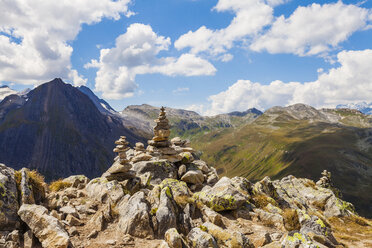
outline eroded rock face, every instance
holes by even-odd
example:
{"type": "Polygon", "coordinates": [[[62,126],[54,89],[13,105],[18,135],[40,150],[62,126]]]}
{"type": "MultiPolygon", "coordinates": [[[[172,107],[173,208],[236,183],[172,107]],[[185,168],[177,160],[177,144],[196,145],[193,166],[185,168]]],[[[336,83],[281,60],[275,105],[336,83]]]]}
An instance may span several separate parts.
{"type": "Polygon", "coordinates": [[[19,208],[18,214],[23,221],[24,221],[41,243],[43,247],[48,248],[67,248],[69,244],[69,235],[64,229],[61,223],[54,217],[48,215],[48,211],[45,207],[38,205],[34,205],[24,204],[19,208]]]}
{"type": "Polygon", "coordinates": [[[19,226],[19,220],[17,215],[18,207],[19,209],[17,187],[13,169],[7,167],[3,164],[0,164],[0,230],[4,231],[8,230],[12,230],[19,226]]]}
{"type": "Polygon", "coordinates": [[[149,204],[145,198],[144,192],[138,192],[130,197],[128,201],[125,201],[118,206],[119,216],[119,227],[121,232],[137,237],[145,238],[146,237],[154,237],[154,232],[151,225],[150,213],[150,209],[149,204]]]}

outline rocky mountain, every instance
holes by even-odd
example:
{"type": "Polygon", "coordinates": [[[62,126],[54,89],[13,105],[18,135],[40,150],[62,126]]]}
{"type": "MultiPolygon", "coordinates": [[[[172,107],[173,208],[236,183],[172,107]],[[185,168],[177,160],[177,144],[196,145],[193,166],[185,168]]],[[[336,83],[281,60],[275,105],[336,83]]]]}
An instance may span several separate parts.
{"type": "Polygon", "coordinates": [[[84,86],[82,86],[78,87],[79,90],[90,98],[93,102],[99,111],[106,114],[115,114],[116,112],[107,102],[102,99],[98,98],[88,87],[84,86]]]}
{"type": "Polygon", "coordinates": [[[359,111],[367,115],[372,115],[372,101],[371,103],[363,102],[359,102],[361,103],[344,104],[337,105],[336,108],[339,109],[345,108],[350,109],[354,109],[359,111]]]}
{"type": "MultiPolygon", "coordinates": [[[[202,116],[195,112],[181,109],[177,109],[166,107],[167,113],[171,126],[172,136],[180,136],[184,138],[190,138],[216,129],[233,128],[252,122],[255,119],[263,113],[256,109],[250,109],[243,112],[235,112],[213,116],[202,116]]],[[[148,127],[147,130],[151,130],[151,126],[153,126],[153,121],[159,112],[160,108],[145,104],[140,105],[131,105],[124,109],[121,113],[125,118],[136,119],[148,127]]]]}
{"type": "Polygon", "coordinates": [[[237,128],[217,130],[192,138],[191,143],[199,150],[203,151],[202,158],[217,169],[221,175],[246,177],[250,180],[256,181],[265,176],[280,178],[290,175],[309,178],[315,180],[323,169],[330,171],[336,187],[340,188],[345,199],[354,203],[358,212],[366,216],[372,217],[372,197],[369,193],[372,189],[372,118],[356,110],[342,109],[322,109],[318,110],[302,104],[297,104],[289,107],[275,107],[270,109],[250,123],[237,128]]]}
{"type": "Polygon", "coordinates": [[[72,247],[141,247],[180,248],[239,247],[246,248],[263,247],[267,248],[282,247],[286,248],[331,247],[372,247],[372,221],[359,216],[351,203],[342,200],[338,190],[334,187],[331,174],[324,170],[319,181],[289,176],[272,181],[268,176],[254,183],[243,177],[219,177],[215,169],[199,158],[197,153],[186,141],[179,138],[168,139],[170,135],[168,122],[163,110],[157,120],[154,136],[145,150],[143,143],[136,143],[135,149],[130,149],[124,136],[115,142],[115,150],[118,154],[110,168],[98,178],[90,180],[85,175],[76,175],[53,182],[47,186],[40,174],[24,168],[16,171],[0,163],[0,247],[63,248],[72,247]]]}
{"type": "Polygon", "coordinates": [[[5,86],[0,86],[0,101],[2,100],[9,95],[16,94],[17,92],[9,88],[8,86],[4,85],[5,86]]]}
{"type": "Polygon", "coordinates": [[[136,140],[143,140],[140,132],[136,133],[136,129],[126,127],[121,118],[103,114],[99,111],[92,100],[75,87],[65,83],[60,79],[54,79],[53,81],[43,84],[24,95],[8,95],[0,104],[0,161],[16,169],[26,167],[39,170],[49,180],[75,174],[84,174],[89,177],[97,176],[108,167],[114,156],[113,151],[113,141],[121,135],[126,135],[132,144],[136,140]]]}

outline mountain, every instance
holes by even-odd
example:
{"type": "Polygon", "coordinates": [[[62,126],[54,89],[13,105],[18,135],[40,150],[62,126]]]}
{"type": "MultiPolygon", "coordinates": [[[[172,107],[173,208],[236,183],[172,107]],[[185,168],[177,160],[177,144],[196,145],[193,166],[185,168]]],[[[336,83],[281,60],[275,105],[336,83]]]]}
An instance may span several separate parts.
{"type": "Polygon", "coordinates": [[[309,106],[300,104],[287,107],[273,107],[257,118],[252,122],[237,128],[230,128],[215,130],[206,134],[192,138],[191,143],[199,150],[203,152],[202,158],[215,167],[221,175],[234,176],[243,176],[256,182],[265,176],[270,176],[277,179],[291,174],[298,177],[305,177],[315,180],[321,171],[326,169],[332,173],[336,187],[340,188],[346,200],[354,202],[358,211],[365,216],[372,216],[372,180],[372,116],[367,116],[356,110],[344,109],[322,109],[318,110],[309,106]]]}
{"type": "MultiPolygon", "coordinates": [[[[179,136],[186,138],[194,137],[216,129],[235,128],[244,124],[250,123],[263,113],[256,109],[250,109],[243,112],[235,112],[208,117],[202,116],[195,112],[181,109],[177,109],[166,107],[167,115],[171,125],[172,137],[179,136]]],[[[136,119],[149,129],[153,126],[153,120],[157,118],[160,108],[145,104],[140,105],[132,105],[125,108],[121,113],[124,118],[136,119]]]]}
{"type": "Polygon", "coordinates": [[[360,102],[360,103],[342,104],[336,106],[337,109],[345,108],[350,109],[354,109],[358,110],[363,113],[367,115],[372,115],[372,103],[360,102]]]}
{"type": "Polygon", "coordinates": [[[107,103],[107,102],[102,99],[98,98],[88,87],[84,86],[82,86],[78,87],[79,90],[90,98],[93,102],[99,111],[103,113],[109,113],[113,114],[117,112],[107,103]]]}
{"type": "Polygon", "coordinates": [[[55,79],[50,82],[41,85],[25,95],[11,95],[5,98],[0,104],[0,147],[0,161],[16,169],[24,167],[34,168],[44,174],[48,180],[75,174],[84,174],[90,177],[97,176],[109,166],[114,156],[112,151],[115,139],[122,135],[126,136],[133,146],[134,140],[146,141],[135,128],[125,126],[122,119],[101,113],[89,97],[78,89],[64,82],[60,79],[55,79]]]}
{"type": "Polygon", "coordinates": [[[15,91],[11,89],[7,86],[6,85],[4,86],[0,86],[0,101],[2,100],[9,95],[16,94],[17,94],[17,91],[15,91]]]}

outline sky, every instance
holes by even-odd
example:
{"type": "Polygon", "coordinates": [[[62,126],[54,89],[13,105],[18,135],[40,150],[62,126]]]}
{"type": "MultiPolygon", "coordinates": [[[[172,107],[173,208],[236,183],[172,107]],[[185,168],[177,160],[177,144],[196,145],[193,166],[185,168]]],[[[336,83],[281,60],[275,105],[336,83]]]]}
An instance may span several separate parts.
{"type": "Polygon", "coordinates": [[[72,0],[56,1],[34,0],[0,0],[1,15],[0,20],[0,85],[9,85],[16,90],[31,88],[58,77],[76,86],[86,85],[119,112],[129,105],[146,103],[156,106],[166,106],[193,110],[205,115],[212,115],[234,111],[242,111],[254,107],[264,111],[273,106],[285,106],[297,103],[304,103],[319,108],[364,101],[372,103],[372,0],[360,1],[228,0],[72,0]]]}

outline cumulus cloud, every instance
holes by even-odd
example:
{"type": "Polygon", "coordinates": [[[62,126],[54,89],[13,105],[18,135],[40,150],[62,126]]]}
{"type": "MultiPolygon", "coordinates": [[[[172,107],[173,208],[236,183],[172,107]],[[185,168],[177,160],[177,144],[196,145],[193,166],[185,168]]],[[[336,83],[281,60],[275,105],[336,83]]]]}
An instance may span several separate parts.
{"type": "Polygon", "coordinates": [[[137,86],[135,79],[136,75],[154,73],[158,73],[169,76],[175,76],[179,75],[186,76],[214,75],[216,71],[215,67],[207,61],[193,54],[183,54],[179,57],[158,57],[159,52],[168,50],[171,43],[170,39],[156,34],[149,25],[136,23],[130,25],[125,33],[116,38],[115,47],[108,49],[101,49],[99,61],[93,60],[84,66],[87,68],[98,68],[95,81],[96,81],[95,88],[96,91],[102,92],[103,97],[110,99],[118,99],[132,96],[137,86]]]}
{"type": "Polygon", "coordinates": [[[119,19],[122,13],[128,16],[132,14],[128,9],[129,0],[85,0],[75,1],[71,0],[61,1],[54,1],[34,0],[30,1],[16,0],[2,0],[0,3],[0,9],[4,10],[0,16],[0,81],[10,81],[22,84],[35,84],[56,77],[60,77],[72,81],[78,85],[85,84],[86,80],[79,75],[76,70],[72,69],[70,59],[73,49],[69,43],[74,40],[81,29],[82,24],[90,24],[98,22],[105,18],[119,19]]]}
{"type": "Polygon", "coordinates": [[[211,115],[230,112],[235,110],[242,111],[254,107],[264,110],[273,106],[284,106],[299,103],[304,103],[316,107],[334,107],[339,104],[343,104],[355,102],[370,101],[372,94],[372,70],[369,68],[372,63],[372,50],[368,49],[360,51],[343,51],[337,54],[337,59],[340,66],[330,69],[327,73],[320,69],[317,81],[303,83],[297,82],[293,82],[285,83],[281,81],[274,81],[267,85],[252,82],[248,80],[239,80],[225,91],[209,97],[210,105],[207,109],[202,106],[192,106],[192,109],[201,111],[207,115],[211,115]]]}
{"type": "Polygon", "coordinates": [[[366,9],[353,5],[346,5],[340,1],[336,3],[320,5],[315,3],[306,7],[298,7],[290,17],[286,18],[283,16],[278,17],[272,25],[268,32],[255,39],[250,48],[255,51],[267,51],[270,53],[292,53],[301,56],[316,55],[323,54],[336,47],[342,42],[346,40],[355,31],[367,28],[370,11],[366,9]]]}
{"type": "Polygon", "coordinates": [[[175,47],[180,50],[186,48],[190,48],[190,52],[193,54],[205,53],[205,54],[214,56],[223,61],[228,61],[232,59],[231,55],[223,56],[228,50],[232,48],[235,42],[243,41],[253,35],[257,34],[262,28],[271,23],[273,16],[273,8],[269,5],[273,5],[285,2],[281,0],[272,0],[266,2],[262,0],[219,0],[214,9],[219,12],[232,11],[235,15],[229,26],[223,29],[213,30],[203,26],[195,31],[191,31],[179,37],[175,43],[175,47]]]}

